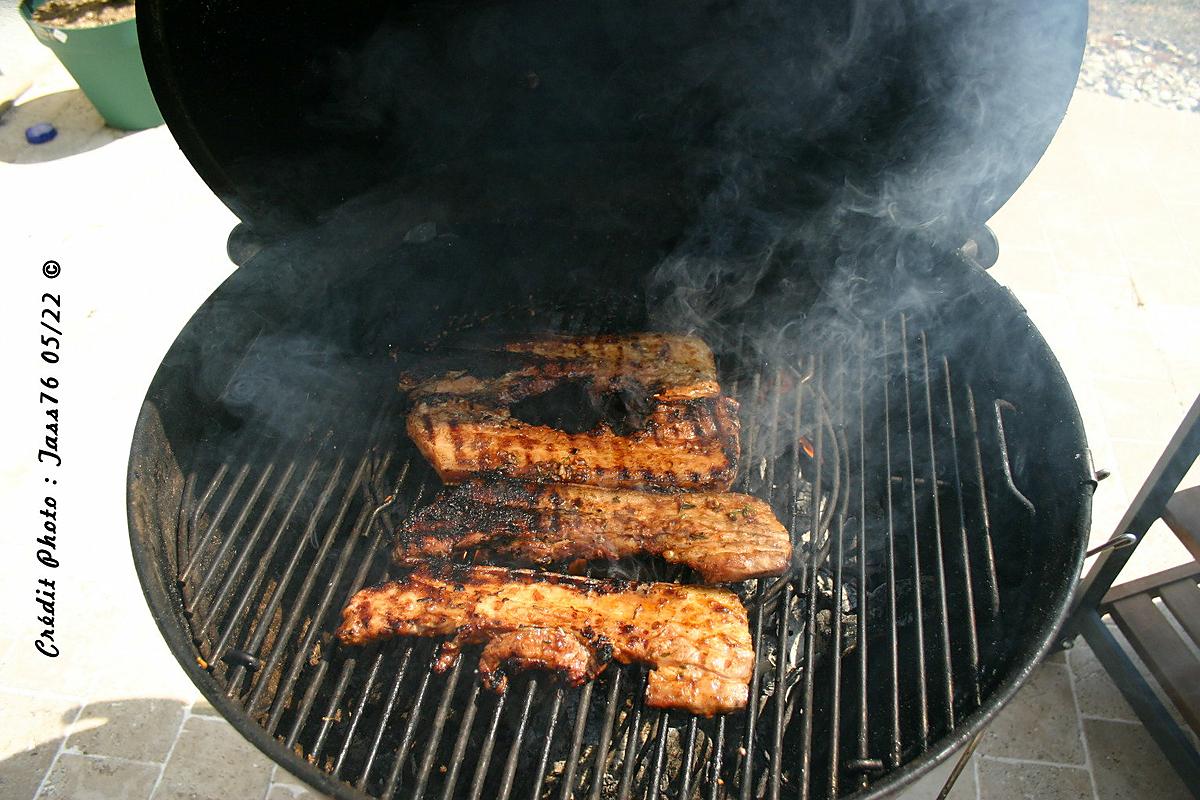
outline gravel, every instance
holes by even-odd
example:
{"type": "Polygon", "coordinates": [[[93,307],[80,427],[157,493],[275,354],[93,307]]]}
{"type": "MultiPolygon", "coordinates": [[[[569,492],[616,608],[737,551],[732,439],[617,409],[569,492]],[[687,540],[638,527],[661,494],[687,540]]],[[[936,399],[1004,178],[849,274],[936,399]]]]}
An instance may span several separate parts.
{"type": "Polygon", "coordinates": [[[1187,112],[1200,113],[1200,0],[1089,0],[1089,33],[1078,88],[1187,112]]]}
{"type": "Polygon", "coordinates": [[[1123,31],[1089,36],[1079,79],[1079,87],[1126,99],[1137,100],[1172,109],[1200,113],[1200,61],[1194,53],[1189,53],[1162,39],[1135,36],[1123,31]]]}

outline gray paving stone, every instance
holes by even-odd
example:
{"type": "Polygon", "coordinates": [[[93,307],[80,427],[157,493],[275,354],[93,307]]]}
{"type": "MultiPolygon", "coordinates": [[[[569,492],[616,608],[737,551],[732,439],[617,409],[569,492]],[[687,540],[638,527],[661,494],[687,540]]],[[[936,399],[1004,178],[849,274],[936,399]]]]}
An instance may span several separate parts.
{"type": "Polygon", "coordinates": [[[200,717],[189,717],[164,770],[161,782],[152,800],[231,800],[235,798],[260,798],[266,794],[273,766],[272,762],[224,721],[200,717]]]}
{"type": "MultiPolygon", "coordinates": [[[[1149,303],[1188,305],[1200,305],[1200,283],[1195,278],[1194,268],[1177,252],[1167,253],[1168,259],[1153,260],[1151,253],[1142,253],[1130,262],[1131,276],[1140,295],[1149,303]]],[[[1165,214],[1161,219],[1163,225],[1170,229],[1175,229],[1174,220],[1165,214]]],[[[1173,245],[1179,247],[1178,241],[1168,241],[1163,245],[1169,248],[1173,245]]]]}
{"type": "Polygon", "coordinates": [[[8,692],[0,692],[0,798],[32,798],[60,748],[67,726],[74,717],[79,707],[77,703],[69,699],[50,697],[34,697],[8,692]]]}
{"type": "Polygon", "coordinates": [[[1043,663],[1052,664],[1066,664],[1066,652],[1057,647],[1053,647],[1043,660],[1043,663]]]}
{"type": "Polygon", "coordinates": [[[267,800],[327,800],[327,796],[315,790],[298,778],[279,767],[267,796],[267,800]]]}
{"type": "MultiPolygon", "coordinates": [[[[1168,373],[1166,360],[1154,346],[1148,332],[1141,326],[1130,322],[1131,310],[1123,314],[1114,310],[1114,304],[1098,302],[1093,305],[1085,302],[1081,307],[1071,309],[1089,340],[1083,355],[1088,374],[1107,375],[1112,378],[1152,381],[1163,379],[1168,373]]],[[[1136,304],[1136,298],[1115,307],[1124,309],[1136,304]]]]}
{"type": "Polygon", "coordinates": [[[1006,257],[997,262],[991,274],[1000,282],[1007,286],[1020,286],[1024,291],[1052,294],[1059,290],[1058,271],[1053,254],[1049,251],[1023,250],[1010,257],[1006,257]]]}
{"type": "Polygon", "coordinates": [[[1084,764],[1085,758],[1067,667],[1060,664],[1044,664],[1036,668],[1029,681],[989,725],[979,749],[980,754],[985,755],[1069,764],[1084,764]]]}
{"type": "Polygon", "coordinates": [[[66,743],[68,750],[94,756],[113,756],[129,759],[161,763],[167,757],[183,718],[184,706],[176,700],[158,699],[131,699],[87,704],[66,743]]]}
{"type": "Polygon", "coordinates": [[[217,718],[221,718],[220,714],[205,698],[200,698],[192,704],[190,712],[193,716],[200,716],[217,718]]]}
{"type": "Polygon", "coordinates": [[[273,784],[267,796],[266,800],[328,800],[326,795],[314,793],[311,789],[284,784],[273,784]]]}
{"type": "Polygon", "coordinates": [[[325,800],[326,795],[318,792],[306,783],[280,766],[275,769],[275,776],[271,781],[271,792],[268,796],[268,800],[276,799],[277,794],[277,800],[325,800]]]}
{"type": "Polygon", "coordinates": [[[1140,798],[1153,798],[1157,800],[1185,800],[1192,797],[1141,724],[1085,719],[1084,724],[1099,800],[1134,800],[1140,798]]]}
{"type": "Polygon", "coordinates": [[[160,771],[157,766],[129,762],[115,759],[91,757],[64,753],[59,757],[36,800],[146,800],[150,795],[160,771]]]}
{"type": "MultiPolygon", "coordinates": [[[[1178,402],[1168,373],[1163,373],[1157,380],[1143,381],[1120,380],[1097,376],[1094,382],[1110,436],[1120,439],[1133,437],[1155,443],[1155,459],[1183,419],[1185,411],[1178,402]]],[[[1152,464],[1143,466],[1139,463],[1134,471],[1142,479],[1148,473],[1152,464]]]]}
{"type": "Polygon", "coordinates": [[[1069,664],[1075,679],[1075,690],[1080,712],[1083,714],[1112,719],[1136,721],[1136,716],[1091,649],[1083,638],[1079,637],[1069,655],[1069,664]]]}
{"type": "Polygon", "coordinates": [[[1088,770],[1081,768],[1024,762],[1004,762],[983,758],[979,764],[979,800],[1078,800],[1094,796],[1088,770]]]}

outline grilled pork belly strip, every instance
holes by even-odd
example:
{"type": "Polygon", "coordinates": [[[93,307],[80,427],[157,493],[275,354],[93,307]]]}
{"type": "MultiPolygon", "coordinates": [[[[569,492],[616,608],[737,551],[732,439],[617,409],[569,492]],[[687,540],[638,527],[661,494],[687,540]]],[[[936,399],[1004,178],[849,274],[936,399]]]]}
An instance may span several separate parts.
{"type": "Polygon", "coordinates": [[[665,402],[713,397],[719,393],[714,356],[708,346],[698,337],[657,333],[636,333],[626,335],[588,336],[546,335],[504,343],[501,349],[509,352],[524,353],[577,365],[579,376],[588,375],[607,381],[631,379],[645,386],[656,399],[665,402]]]}
{"type": "Polygon", "coordinates": [[[465,397],[444,397],[419,401],[407,415],[407,434],[446,483],[457,483],[475,475],[490,475],[543,482],[575,483],[624,488],[652,487],[726,491],[735,480],[740,444],[740,426],[736,401],[726,397],[690,402],[656,404],[642,429],[620,436],[604,423],[584,433],[570,433],[548,426],[528,424],[514,417],[508,407],[465,397]]]}
{"type": "Polygon", "coordinates": [[[671,494],[564,484],[472,480],[443,491],[433,503],[418,512],[402,530],[393,555],[401,563],[421,563],[426,559],[477,548],[540,566],[571,559],[613,559],[644,553],[662,556],[667,562],[685,564],[700,573],[707,582],[727,582],[781,574],[787,569],[791,555],[790,535],[765,502],[747,495],[734,493],[697,493],[671,494]]]}
{"type": "Polygon", "coordinates": [[[470,350],[449,361],[462,361],[460,369],[450,362],[441,374],[423,376],[412,372],[401,375],[400,387],[418,398],[439,395],[492,395],[510,401],[544,391],[563,380],[586,379],[593,381],[599,390],[616,390],[631,383],[642,387],[649,396],[661,402],[670,402],[715,397],[720,392],[713,354],[704,342],[695,337],[660,333],[636,333],[625,335],[586,336],[544,335],[518,340],[502,341],[485,348],[509,355],[474,355],[480,369],[474,369],[470,350]]]}
{"type": "Polygon", "coordinates": [[[562,671],[574,685],[596,676],[611,658],[623,664],[640,663],[651,666],[645,700],[650,707],[681,709],[704,716],[744,709],[755,658],[745,609],[733,593],[719,588],[590,579],[532,571],[476,566],[436,572],[418,571],[407,578],[358,591],[345,609],[337,635],[344,645],[360,645],[397,635],[431,637],[454,636],[436,666],[444,670],[455,662],[458,648],[466,644],[485,644],[479,668],[485,684],[503,689],[504,671],[535,667],[562,671]]]}

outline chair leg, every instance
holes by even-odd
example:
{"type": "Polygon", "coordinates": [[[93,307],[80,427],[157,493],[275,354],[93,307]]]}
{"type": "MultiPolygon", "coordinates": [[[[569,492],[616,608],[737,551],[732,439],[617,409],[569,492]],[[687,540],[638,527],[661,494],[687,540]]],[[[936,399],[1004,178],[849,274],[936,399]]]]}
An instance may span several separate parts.
{"type": "Polygon", "coordinates": [[[1200,754],[1174,720],[1166,708],[1108,628],[1097,611],[1081,608],[1078,617],[1079,630],[1136,714],[1193,796],[1200,800],[1200,754]]]}

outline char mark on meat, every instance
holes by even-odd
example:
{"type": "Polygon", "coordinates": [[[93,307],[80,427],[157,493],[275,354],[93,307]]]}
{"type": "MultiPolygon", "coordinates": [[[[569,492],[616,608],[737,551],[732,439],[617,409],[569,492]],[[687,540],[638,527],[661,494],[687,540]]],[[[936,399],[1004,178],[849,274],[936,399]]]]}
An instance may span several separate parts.
{"type": "Polygon", "coordinates": [[[481,340],[473,343],[473,349],[462,348],[430,354],[427,360],[403,368],[398,385],[416,399],[440,395],[488,395],[510,402],[545,391],[563,380],[588,380],[594,382],[597,393],[626,391],[636,383],[655,401],[672,402],[715,397],[720,392],[713,353],[698,337],[659,333],[636,333],[620,335],[571,336],[550,334],[509,340],[481,340]]]}
{"type": "Polygon", "coordinates": [[[575,560],[613,560],[641,554],[658,555],[669,562],[688,566],[709,582],[728,582],[781,574],[788,568],[792,548],[788,532],[765,502],[744,494],[720,492],[666,493],[565,484],[550,484],[472,479],[443,491],[434,502],[417,513],[401,530],[394,552],[396,561],[413,565],[471,550],[481,550],[519,562],[544,566],[575,560]]]}
{"type": "Polygon", "coordinates": [[[445,483],[457,483],[473,476],[485,475],[543,482],[574,483],[623,488],[654,488],[717,491],[728,490],[736,477],[740,444],[740,427],[737,402],[728,397],[655,405],[644,428],[622,436],[604,423],[589,432],[573,433],[542,425],[532,425],[515,418],[505,405],[466,397],[444,397],[419,401],[410,412],[407,421],[408,434],[445,483]]]}

